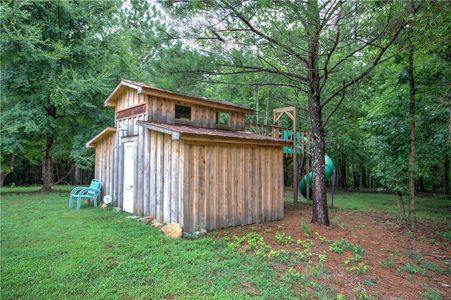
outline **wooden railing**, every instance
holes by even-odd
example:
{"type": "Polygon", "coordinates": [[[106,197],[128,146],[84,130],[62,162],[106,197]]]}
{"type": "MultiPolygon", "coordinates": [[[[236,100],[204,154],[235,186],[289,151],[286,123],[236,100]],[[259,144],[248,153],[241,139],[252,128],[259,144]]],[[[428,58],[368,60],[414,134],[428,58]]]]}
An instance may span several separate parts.
{"type": "Polygon", "coordinates": [[[261,135],[274,137],[277,138],[279,130],[284,129],[284,128],[276,126],[271,125],[257,124],[256,124],[249,123],[245,125],[245,130],[248,131],[261,135]]]}
{"type": "Polygon", "coordinates": [[[301,154],[299,155],[305,156],[309,153],[311,140],[310,131],[298,130],[294,135],[292,130],[289,128],[271,125],[253,124],[246,124],[245,130],[261,135],[268,136],[275,138],[293,142],[293,143],[288,146],[284,147],[284,154],[287,156],[292,157],[296,150],[296,154],[301,154]]]}

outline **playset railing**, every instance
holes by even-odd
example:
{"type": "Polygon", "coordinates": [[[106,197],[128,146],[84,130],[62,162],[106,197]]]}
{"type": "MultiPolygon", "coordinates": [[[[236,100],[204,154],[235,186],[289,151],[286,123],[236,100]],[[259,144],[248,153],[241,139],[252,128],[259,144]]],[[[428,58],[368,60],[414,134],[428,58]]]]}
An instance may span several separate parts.
{"type": "Polygon", "coordinates": [[[256,134],[262,135],[293,142],[293,143],[283,148],[284,155],[291,157],[295,152],[296,149],[296,154],[306,155],[310,150],[310,144],[311,140],[310,135],[310,131],[301,130],[297,130],[295,135],[293,131],[289,128],[272,125],[254,124],[250,123],[246,125],[246,130],[252,132],[256,134]],[[296,144],[294,142],[296,136],[296,144]]]}

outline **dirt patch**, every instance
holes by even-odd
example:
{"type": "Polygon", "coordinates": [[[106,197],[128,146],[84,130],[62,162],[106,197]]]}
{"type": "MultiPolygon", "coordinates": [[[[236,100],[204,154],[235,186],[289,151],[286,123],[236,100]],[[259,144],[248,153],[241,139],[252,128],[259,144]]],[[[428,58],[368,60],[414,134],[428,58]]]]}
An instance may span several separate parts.
{"type": "MultiPolygon", "coordinates": [[[[390,215],[379,213],[367,213],[347,210],[347,211],[334,210],[330,211],[331,227],[317,226],[309,223],[311,216],[310,208],[304,206],[286,205],[284,220],[221,230],[212,233],[216,238],[231,237],[242,237],[248,233],[254,232],[263,237],[265,243],[274,251],[282,250],[292,257],[302,257],[303,249],[308,249],[309,258],[297,262],[287,258],[286,268],[294,268],[301,274],[312,274],[312,270],[318,273],[310,277],[316,282],[348,297],[354,297],[353,289],[360,286],[370,295],[379,299],[424,299],[425,292],[439,292],[444,299],[451,299],[450,274],[451,253],[449,243],[438,234],[442,230],[449,230],[449,225],[422,221],[420,231],[414,234],[398,226],[396,219],[390,215]],[[335,241],[338,249],[333,251],[331,246],[335,241]],[[339,254],[341,243],[346,250],[339,254]]],[[[242,249],[246,250],[250,247],[244,244],[242,249]]]]}
{"type": "Polygon", "coordinates": [[[257,287],[255,283],[245,282],[243,282],[240,287],[241,287],[241,289],[245,291],[251,295],[253,296],[257,296],[261,293],[260,292],[257,287]]]}

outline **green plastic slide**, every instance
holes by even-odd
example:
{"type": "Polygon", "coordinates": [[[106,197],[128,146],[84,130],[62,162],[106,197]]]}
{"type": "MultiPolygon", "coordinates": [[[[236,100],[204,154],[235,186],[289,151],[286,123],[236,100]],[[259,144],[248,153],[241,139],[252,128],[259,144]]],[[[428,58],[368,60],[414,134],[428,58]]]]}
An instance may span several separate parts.
{"type": "MultiPolygon", "coordinates": [[[[327,180],[333,174],[334,166],[333,160],[327,155],[325,155],[325,175],[327,180]]],[[[306,185],[307,175],[305,175],[301,180],[299,187],[300,191],[304,198],[306,198],[306,185]]],[[[311,190],[312,186],[312,181],[313,173],[312,171],[308,173],[309,187],[311,190]]]]}

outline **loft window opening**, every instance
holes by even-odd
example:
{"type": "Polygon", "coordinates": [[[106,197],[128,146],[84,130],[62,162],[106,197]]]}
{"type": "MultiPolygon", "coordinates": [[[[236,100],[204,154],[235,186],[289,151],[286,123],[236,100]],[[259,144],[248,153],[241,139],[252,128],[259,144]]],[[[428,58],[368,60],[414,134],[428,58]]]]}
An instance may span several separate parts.
{"type": "Polygon", "coordinates": [[[188,106],[178,105],[176,103],[175,108],[175,119],[178,120],[190,121],[191,119],[191,107],[188,106]]]}
{"type": "Polygon", "coordinates": [[[229,126],[229,123],[230,117],[229,113],[225,112],[217,112],[216,115],[216,124],[218,125],[229,126]]]}

